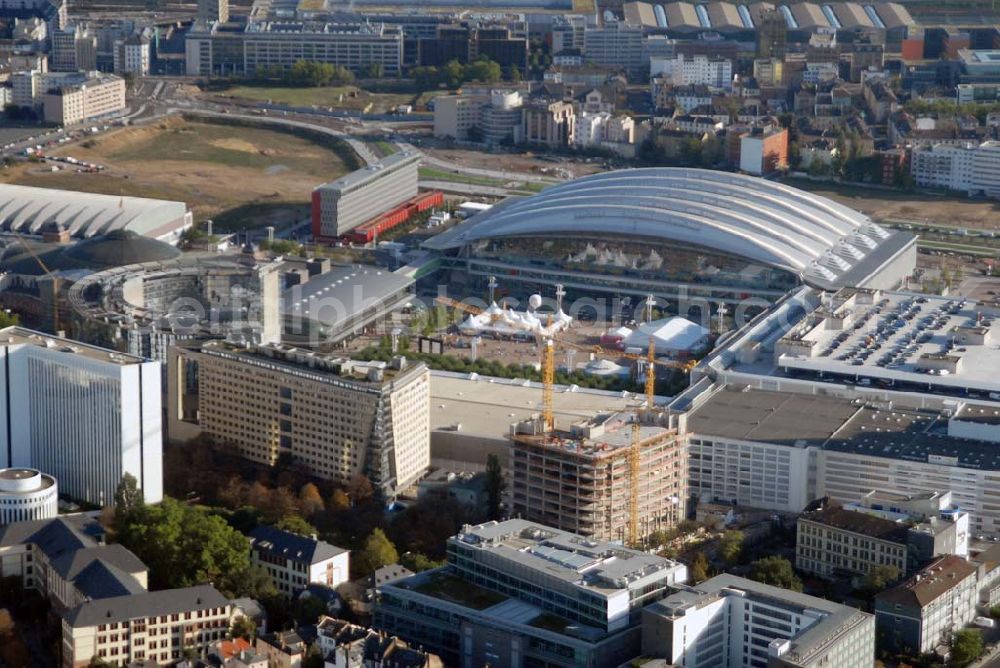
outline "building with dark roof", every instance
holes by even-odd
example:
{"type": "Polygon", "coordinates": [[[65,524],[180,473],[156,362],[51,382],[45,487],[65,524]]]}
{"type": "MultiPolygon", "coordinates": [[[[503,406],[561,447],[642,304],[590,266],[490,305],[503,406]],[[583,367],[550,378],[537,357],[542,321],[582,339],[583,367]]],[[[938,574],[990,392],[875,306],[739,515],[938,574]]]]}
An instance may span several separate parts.
{"type": "Polygon", "coordinates": [[[62,616],[62,643],[65,665],[86,666],[95,658],[121,665],[151,661],[161,664],[176,661],[187,648],[201,649],[224,638],[230,625],[233,608],[229,601],[210,585],[151,592],[147,591],[147,568],[131,551],[119,544],[106,544],[104,527],[88,515],[79,514],[0,526],[0,577],[20,577],[26,588],[36,590],[49,598],[56,613],[62,616]]]}
{"type": "Polygon", "coordinates": [[[349,579],[349,552],[312,536],[303,536],[261,524],[250,532],[251,563],[265,567],[280,592],[287,596],[293,596],[311,584],[320,584],[333,589],[349,579]]]}
{"type": "Polygon", "coordinates": [[[198,652],[225,638],[231,623],[231,606],[229,601],[210,584],[150,592],[146,591],[84,602],[66,612],[63,618],[63,648],[65,665],[84,666],[96,658],[118,665],[131,665],[149,661],[159,665],[176,663],[189,648],[198,652]]]}
{"type": "Polygon", "coordinates": [[[870,512],[854,503],[850,509],[831,503],[825,507],[801,514],[797,521],[796,566],[799,570],[823,577],[866,575],[879,566],[895,566],[900,577],[911,572],[934,557],[949,554],[967,555],[968,529],[968,513],[954,512],[948,522],[937,516],[916,521],[907,514],[870,512]]]}
{"type": "Polygon", "coordinates": [[[902,584],[876,595],[875,600],[876,625],[884,647],[889,650],[921,654],[934,651],[940,646],[947,646],[953,633],[971,622],[975,616],[978,599],[978,566],[957,556],[945,556],[933,562],[902,584]]]}
{"type": "Polygon", "coordinates": [[[38,591],[49,598],[57,611],[69,609],[85,601],[145,592],[147,584],[147,568],[133,553],[120,544],[104,544],[104,531],[100,524],[84,514],[50,519],[16,523],[0,528],[0,577],[21,577],[24,587],[38,591]]]}

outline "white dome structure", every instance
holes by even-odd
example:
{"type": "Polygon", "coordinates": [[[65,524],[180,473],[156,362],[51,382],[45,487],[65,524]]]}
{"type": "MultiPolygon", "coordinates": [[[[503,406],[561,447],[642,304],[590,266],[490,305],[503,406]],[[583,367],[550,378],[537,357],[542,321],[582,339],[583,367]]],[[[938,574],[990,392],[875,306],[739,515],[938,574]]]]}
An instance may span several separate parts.
{"type": "Polygon", "coordinates": [[[55,478],[34,469],[26,468],[0,468],[0,525],[55,517],[58,512],[58,490],[55,478]]]}

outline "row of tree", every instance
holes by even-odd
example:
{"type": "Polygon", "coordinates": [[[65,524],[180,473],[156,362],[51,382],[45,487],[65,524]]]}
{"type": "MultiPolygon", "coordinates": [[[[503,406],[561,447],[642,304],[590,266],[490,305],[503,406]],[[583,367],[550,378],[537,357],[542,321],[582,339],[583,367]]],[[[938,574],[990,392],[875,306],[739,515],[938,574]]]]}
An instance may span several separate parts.
{"type": "Polygon", "coordinates": [[[286,69],[280,66],[261,66],[256,69],[254,79],[262,83],[275,83],[295,87],[317,87],[333,85],[343,85],[351,83],[355,80],[354,74],[345,67],[328,63],[304,60],[297,60],[290,68],[286,69]]]}
{"type": "MultiPolygon", "coordinates": [[[[451,60],[440,68],[433,66],[421,66],[410,69],[410,75],[414,80],[416,88],[421,91],[432,90],[444,87],[455,89],[468,82],[494,83],[501,80],[504,73],[500,65],[485,56],[480,56],[476,61],[463,65],[459,60],[451,60]]],[[[510,68],[507,73],[510,80],[520,81],[520,71],[516,68],[510,68]]]]}

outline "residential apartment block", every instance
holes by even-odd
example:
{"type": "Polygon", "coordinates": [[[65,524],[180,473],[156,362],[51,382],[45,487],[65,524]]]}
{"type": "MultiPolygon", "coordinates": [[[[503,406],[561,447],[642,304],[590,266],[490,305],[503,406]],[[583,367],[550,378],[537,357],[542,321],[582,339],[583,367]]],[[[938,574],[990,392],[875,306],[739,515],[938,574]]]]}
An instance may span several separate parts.
{"type": "Polygon", "coordinates": [[[509,456],[512,515],[600,540],[628,541],[630,490],[637,486],[638,539],[642,539],[654,531],[670,529],[683,519],[687,489],[687,474],[683,443],[677,432],[676,416],[652,412],[621,412],[601,415],[574,425],[569,429],[546,433],[535,420],[512,425],[509,456]],[[640,451],[637,480],[632,480],[629,458],[633,440],[633,424],[639,420],[638,442],[640,451]]]}
{"type": "Polygon", "coordinates": [[[70,77],[63,77],[58,81],[51,81],[43,99],[44,118],[48,122],[63,125],[72,125],[112,116],[123,112],[126,105],[125,101],[126,85],[124,79],[114,75],[94,73],[70,77]]]}
{"type": "Polygon", "coordinates": [[[842,575],[865,575],[878,566],[895,566],[901,576],[909,573],[935,557],[952,554],[964,557],[968,555],[968,514],[952,507],[942,512],[935,510],[928,518],[895,511],[865,508],[853,503],[846,507],[830,504],[823,508],[804,513],[797,519],[796,567],[803,571],[823,577],[842,575]]]}
{"type": "Polygon", "coordinates": [[[388,156],[376,163],[350,173],[334,181],[323,184],[314,189],[312,195],[312,230],[314,236],[330,238],[342,236],[359,225],[418,195],[418,168],[421,156],[409,151],[402,151],[388,156]]]}
{"type": "Polygon", "coordinates": [[[668,588],[686,580],[686,568],[680,563],[519,519],[465,527],[447,542],[448,560],[447,566],[381,585],[375,612],[375,626],[438,654],[447,665],[471,667],[492,664],[519,668],[544,662],[551,666],[590,666],[613,665],[639,654],[641,608],[667,595],[668,588]]]}
{"type": "Polygon", "coordinates": [[[122,39],[115,40],[113,46],[113,71],[118,75],[131,74],[138,76],[147,76],[150,71],[150,37],[144,33],[136,33],[122,39]]]}
{"type": "Polygon", "coordinates": [[[314,535],[307,537],[280,530],[270,526],[260,525],[250,532],[251,563],[264,568],[271,576],[279,592],[286,596],[296,595],[310,584],[320,584],[332,589],[349,580],[349,551],[316,539],[314,535]]]}
{"type": "Polygon", "coordinates": [[[881,641],[888,650],[921,654],[934,651],[940,646],[947,646],[953,633],[970,623],[975,616],[978,599],[977,566],[957,556],[945,556],[933,562],[902,584],[875,596],[875,612],[881,641]]]}
{"type": "Polygon", "coordinates": [[[408,646],[406,642],[373,629],[359,626],[346,621],[329,617],[322,617],[316,627],[316,644],[325,661],[325,665],[334,668],[443,668],[444,664],[436,655],[408,646]]]}
{"type": "Polygon", "coordinates": [[[746,666],[750,668],[871,668],[875,659],[875,620],[872,615],[847,606],[724,573],[692,587],[686,587],[643,610],[642,639],[642,656],[666,659],[667,664],[696,668],[716,668],[720,666],[746,666]]]}
{"type": "Polygon", "coordinates": [[[740,135],[740,155],[739,164],[740,170],[750,174],[759,175],[767,174],[788,166],[788,130],[783,128],[769,127],[763,128],[757,127],[740,135]]]}
{"type": "Polygon", "coordinates": [[[613,144],[634,144],[635,124],[634,119],[628,116],[615,116],[606,112],[584,112],[577,116],[574,141],[576,146],[585,147],[613,144]]]}
{"type": "Polygon", "coordinates": [[[57,72],[65,72],[92,71],[97,68],[97,36],[84,26],[79,24],[75,24],[56,31],[51,36],[51,48],[49,64],[50,70],[57,72]]]}
{"type": "Polygon", "coordinates": [[[663,83],[675,86],[704,85],[714,91],[723,91],[732,89],[733,75],[733,63],[729,59],[698,54],[687,57],[683,54],[679,54],[671,58],[651,58],[650,63],[650,76],[655,77],[663,76],[663,83]]]}
{"type": "Polygon", "coordinates": [[[0,467],[35,468],[57,478],[61,494],[100,506],[111,504],[124,472],[135,476],[147,504],[162,500],[162,453],[160,363],[17,327],[0,329],[0,467]]]}
{"type": "Polygon", "coordinates": [[[958,145],[942,144],[915,147],[911,153],[910,169],[915,182],[922,187],[941,188],[994,198],[1000,197],[1000,141],[987,141],[980,144],[971,143],[958,145]]]}
{"type": "Polygon", "coordinates": [[[524,106],[523,121],[522,141],[528,144],[536,144],[555,149],[571,147],[575,142],[575,132],[576,116],[573,104],[569,102],[534,101],[524,106]]]}
{"type": "Polygon", "coordinates": [[[425,365],[397,358],[391,363],[363,362],[276,345],[242,347],[222,342],[209,342],[200,346],[171,348],[168,387],[171,410],[189,407],[179,418],[193,417],[204,434],[236,447],[242,456],[257,463],[272,467],[282,455],[290,456],[313,475],[345,483],[358,474],[366,475],[379,495],[390,498],[423,475],[429,465],[429,373],[425,365]]]}

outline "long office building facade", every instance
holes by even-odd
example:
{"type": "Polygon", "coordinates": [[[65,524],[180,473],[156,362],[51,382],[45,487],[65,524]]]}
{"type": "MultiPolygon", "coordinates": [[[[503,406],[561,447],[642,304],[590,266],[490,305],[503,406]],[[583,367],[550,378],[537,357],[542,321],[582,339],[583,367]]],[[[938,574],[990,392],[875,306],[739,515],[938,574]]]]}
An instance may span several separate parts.
{"type": "Polygon", "coordinates": [[[315,476],[346,483],[358,474],[366,475],[379,495],[389,498],[424,474],[430,460],[429,403],[429,372],[423,364],[408,364],[400,358],[389,364],[359,362],[276,345],[243,348],[218,341],[198,346],[171,348],[168,372],[168,407],[171,425],[187,422],[218,441],[234,445],[242,456],[258,464],[273,466],[281,456],[290,456],[315,476]]]}
{"type": "Polygon", "coordinates": [[[854,503],[874,490],[903,496],[950,491],[952,503],[969,513],[969,530],[974,534],[1000,535],[1000,504],[992,500],[1000,496],[1000,459],[995,455],[1000,436],[993,407],[961,402],[946,410],[909,408],[874,398],[830,396],[729,386],[706,392],[685,419],[685,433],[688,444],[688,483],[692,498],[704,501],[734,502],[746,506],[799,513],[809,501],[826,496],[841,504],[854,503]]]}
{"type": "Polygon", "coordinates": [[[382,24],[340,24],[316,22],[250,22],[244,25],[202,21],[195,24],[185,40],[185,57],[186,73],[191,76],[252,76],[263,68],[288,70],[295,62],[302,60],[341,66],[355,72],[372,65],[381,66],[384,77],[400,75],[403,59],[403,34],[400,27],[382,24]]]}
{"type": "Polygon", "coordinates": [[[312,193],[312,231],[314,237],[339,237],[365,222],[418,195],[418,168],[421,156],[411,151],[403,151],[391,155],[376,163],[350,173],[334,181],[320,185],[312,193]]]}
{"type": "Polygon", "coordinates": [[[162,457],[160,363],[16,327],[0,330],[0,450],[0,468],[17,467],[40,469],[59,480],[60,492],[78,500],[100,505],[110,504],[125,472],[134,475],[147,503],[162,500],[162,457]]]}

